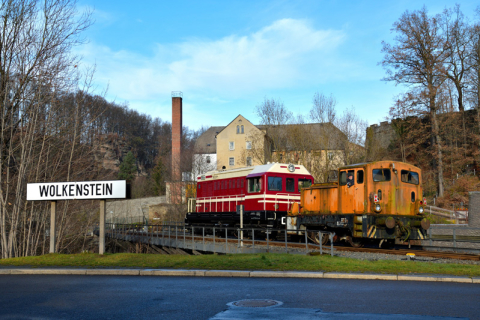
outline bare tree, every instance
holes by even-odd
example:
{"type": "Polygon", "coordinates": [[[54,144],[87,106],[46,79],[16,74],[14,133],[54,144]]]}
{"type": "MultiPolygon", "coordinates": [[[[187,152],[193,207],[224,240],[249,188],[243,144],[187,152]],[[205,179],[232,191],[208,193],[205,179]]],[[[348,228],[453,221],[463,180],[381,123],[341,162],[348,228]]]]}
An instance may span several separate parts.
{"type": "MultiPolygon", "coordinates": [[[[88,12],[78,15],[74,1],[64,0],[39,2],[31,0],[7,1],[1,1],[0,10],[2,19],[0,43],[0,104],[1,108],[0,121],[1,130],[0,139],[0,225],[2,257],[7,258],[21,253],[17,241],[22,219],[28,207],[25,198],[26,182],[37,180],[52,173],[45,170],[45,161],[51,171],[62,165],[59,156],[72,154],[71,144],[53,144],[52,136],[65,135],[65,124],[58,121],[48,122],[54,118],[50,116],[60,110],[58,99],[60,92],[66,92],[77,84],[76,69],[79,60],[71,54],[71,49],[82,42],[81,33],[90,26],[90,16],[88,12]]],[[[39,237],[25,237],[38,243],[39,237]]],[[[38,223],[31,220],[30,225],[38,223]]]]}
{"type": "Polygon", "coordinates": [[[418,105],[423,105],[427,108],[432,125],[431,139],[436,151],[436,165],[439,196],[443,196],[444,190],[442,140],[439,131],[437,116],[438,109],[436,101],[438,91],[446,79],[444,65],[445,61],[448,56],[445,40],[441,32],[440,24],[441,16],[429,17],[427,10],[424,6],[421,10],[412,12],[406,11],[394,25],[393,29],[396,33],[395,46],[382,42],[382,51],[385,55],[381,63],[387,69],[387,75],[384,80],[406,85],[418,98],[418,105]]]}

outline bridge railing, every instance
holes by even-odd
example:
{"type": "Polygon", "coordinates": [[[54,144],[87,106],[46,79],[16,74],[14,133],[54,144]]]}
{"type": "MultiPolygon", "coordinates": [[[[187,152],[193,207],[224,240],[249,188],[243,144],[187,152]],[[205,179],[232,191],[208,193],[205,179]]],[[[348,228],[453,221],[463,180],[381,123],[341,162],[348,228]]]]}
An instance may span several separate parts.
{"type": "MultiPolygon", "coordinates": [[[[258,252],[264,251],[269,252],[275,247],[275,252],[281,252],[279,244],[284,245],[284,251],[287,253],[294,249],[290,241],[290,248],[287,234],[298,231],[299,230],[254,228],[242,228],[223,226],[210,227],[200,226],[186,226],[180,223],[174,224],[143,225],[139,224],[122,224],[106,223],[106,236],[109,237],[129,241],[139,241],[143,243],[154,244],[162,246],[196,250],[217,253],[235,253],[258,252]],[[284,241],[276,241],[270,238],[275,232],[278,238],[282,237],[284,241]],[[240,236],[242,231],[251,237],[248,239],[244,239],[240,236]]],[[[314,230],[304,230],[297,236],[304,238],[304,243],[306,252],[318,250],[321,255],[324,251],[330,249],[330,255],[333,256],[333,238],[336,233],[314,230]],[[330,241],[330,246],[325,249],[321,242],[326,233],[330,241]],[[320,244],[308,243],[309,235],[314,237],[318,236],[320,244]]],[[[298,249],[298,242],[295,242],[295,249],[298,249]]]]}

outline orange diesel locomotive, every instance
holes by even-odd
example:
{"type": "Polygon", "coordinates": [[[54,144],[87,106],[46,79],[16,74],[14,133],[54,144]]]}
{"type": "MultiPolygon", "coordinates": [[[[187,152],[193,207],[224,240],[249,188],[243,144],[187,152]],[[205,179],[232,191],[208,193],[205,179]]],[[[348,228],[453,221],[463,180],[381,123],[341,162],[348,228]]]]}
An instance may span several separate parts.
{"type": "MultiPolygon", "coordinates": [[[[303,229],[329,231],[335,231],[338,240],[345,240],[354,246],[359,246],[368,241],[372,242],[378,241],[380,245],[386,240],[390,243],[424,239],[430,224],[423,214],[426,201],[422,198],[421,175],[421,169],[406,163],[394,161],[377,161],[377,162],[357,164],[341,167],[338,171],[338,182],[315,184],[301,191],[301,204],[294,204],[287,217],[287,229],[296,229],[298,234],[303,229]]],[[[319,243],[318,232],[313,232],[310,237],[319,243]]],[[[325,243],[328,239],[324,236],[321,242],[325,243]]]]}

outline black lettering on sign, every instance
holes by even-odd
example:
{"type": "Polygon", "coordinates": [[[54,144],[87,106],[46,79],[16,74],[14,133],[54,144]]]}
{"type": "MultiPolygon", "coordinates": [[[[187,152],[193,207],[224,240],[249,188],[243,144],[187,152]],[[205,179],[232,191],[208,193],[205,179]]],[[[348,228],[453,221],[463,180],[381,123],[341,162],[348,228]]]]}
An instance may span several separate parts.
{"type": "Polygon", "coordinates": [[[91,190],[90,188],[90,193],[93,197],[94,194],[94,190],[95,184],[91,183],[93,184],[90,184],[91,190]]]}
{"type": "Polygon", "coordinates": [[[80,184],[76,184],[76,196],[82,196],[82,185],[80,184]]]}
{"type": "Polygon", "coordinates": [[[48,191],[49,191],[47,186],[39,186],[40,192],[41,197],[48,196],[48,191]]]}
{"type": "Polygon", "coordinates": [[[49,186],[50,192],[49,191],[51,197],[55,196],[55,190],[54,186],[49,186]]]}
{"type": "Polygon", "coordinates": [[[84,191],[84,195],[87,196],[89,195],[88,184],[85,184],[83,187],[84,191]]]}
{"type": "Polygon", "coordinates": [[[61,194],[59,192],[59,186],[57,185],[55,186],[56,192],[56,196],[59,196],[60,198],[61,194]]]}
{"type": "Polygon", "coordinates": [[[73,197],[74,195],[74,185],[69,185],[69,196],[73,197]]]}
{"type": "Polygon", "coordinates": [[[96,195],[101,195],[101,184],[96,184],[96,195]]]}
{"type": "Polygon", "coordinates": [[[62,196],[66,196],[68,195],[67,192],[67,187],[68,187],[67,185],[63,185],[62,188],[62,196]]]}
{"type": "Polygon", "coordinates": [[[113,184],[111,183],[107,184],[106,185],[106,193],[104,194],[113,195],[113,184]]]}

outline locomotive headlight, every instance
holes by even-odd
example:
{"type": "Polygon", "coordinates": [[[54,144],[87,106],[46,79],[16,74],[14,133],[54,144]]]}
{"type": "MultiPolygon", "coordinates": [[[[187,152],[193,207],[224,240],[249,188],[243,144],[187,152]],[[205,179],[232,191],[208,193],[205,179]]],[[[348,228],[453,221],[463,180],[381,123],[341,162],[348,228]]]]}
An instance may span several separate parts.
{"type": "Polygon", "coordinates": [[[424,209],[421,205],[419,208],[419,213],[422,214],[423,214],[424,210],[424,209]]]}
{"type": "Polygon", "coordinates": [[[374,210],[377,212],[380,212],[381,211],[381,207],[380,204],[376,203],[378,204],[375,204],[374,210]]]}

